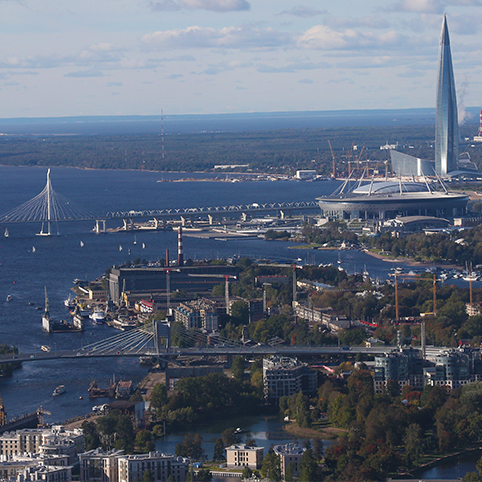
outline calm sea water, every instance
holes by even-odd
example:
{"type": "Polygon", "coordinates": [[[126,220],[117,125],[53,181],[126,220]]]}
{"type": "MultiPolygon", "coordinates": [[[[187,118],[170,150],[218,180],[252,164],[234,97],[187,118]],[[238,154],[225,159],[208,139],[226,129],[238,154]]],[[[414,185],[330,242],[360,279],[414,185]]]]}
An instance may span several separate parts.
{"type": "MultiPolygon", "coordinates": [[[[8,225],[10,237],[3,237],[4,226],[0,226],[0,343],[16,344],[24,352],[38,351],[42,345],[50,345],[53,350],[70,349],[119,333],[103,325],[89,326],[83,334],[45,334],[41,327],[41,312],[35,308],[43,305],[45,286],[48,291],[52,315],[57,318],[66,318],[63,300],[68,297],[74,278],[96,279],[110,266],[139,256],[148,259],[163,257],[167,247],[175,254],[177,243],[176,232],[152,232],[136,233],[137,244],[132,233],[94,235],[92,222],[73,223],[59,223],[59,236],[39,237],[40,223],[8,225]],[[9,293],[14,299],[10,302],[3,301],[9,293]]],[[[201,182],[158,183],[162,175],[151,172],[100,171],[59,168],[52,171],[51,176],[54,190],[92,212],[101,213],[112,211],[223,205],[227,203],[259,203],[285,201],[307,201],[331,192],[337,186],[332,182],[247,182],[237,183],[201,182]]],[[[9,379],[0,380],[0,393],[10,418],[34,411],[41,405],[53,414],[46,421],[54,422],[91,412],[92,403],[86,390],[93,379],[105,386],[112,376],[140,381],[146,375],[146,369],[129,359],[47,361],[27,363],[9,379]],[[52,391],[59,383],[67,386],[67,394],[53,398],[52,391]]],[[[360,272],[366,267],[374,278],[386,279],[392,265],[357,251],[322,251],[287,249],[292,244],[259,240],[236,240],[226,242],[185,237],[184,241],[185,257],[199,259],[237,255],[289,262],[300,259],[310,263],[340,263],[349,273],[360,272]]],[[[0,167],[0,215],[37,195],[45,186],[46,170],[42,168],[0,167]]],[[[251,430],[262,438],[267,428],[253,426],[251,430]]],[[[163,173],[162,179],[178,178],[183,175],[163,173]]],[[[185,177],[196,177],[190,173],[185,177]]]]}

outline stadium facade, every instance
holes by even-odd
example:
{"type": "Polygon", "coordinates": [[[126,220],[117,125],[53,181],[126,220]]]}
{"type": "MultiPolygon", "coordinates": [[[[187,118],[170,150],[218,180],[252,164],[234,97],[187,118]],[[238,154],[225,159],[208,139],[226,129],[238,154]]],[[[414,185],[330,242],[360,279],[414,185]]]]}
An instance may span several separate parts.
{"type": "Polygon", "coordinates": [[[376,219],[380,220],[393,219],[399,216],[429,216],[451,218],[466,214],[469,196],[459,193],[451,193],[445,190],[439,191],[432,189],[428,183],[403,182],[399,181],[372,182],[364,185],[357,184],[345,192],[348,182],[346,182],[330,196],[317,198],[323,216],[332,219],[376,219]]]}

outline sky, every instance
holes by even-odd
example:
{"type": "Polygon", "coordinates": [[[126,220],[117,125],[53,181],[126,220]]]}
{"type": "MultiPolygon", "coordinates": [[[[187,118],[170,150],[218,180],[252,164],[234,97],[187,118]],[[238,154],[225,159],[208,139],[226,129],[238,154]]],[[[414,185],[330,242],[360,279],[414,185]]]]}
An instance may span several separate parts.
{"type": "Polygon", "coordinates": [[[439,45],[443,13],[447,12],[458,99],[463,120],[463,106],[482,106],[481,84],[482,72],[482,0],[91,0],[0,0],[0,118],[96,115],[159,115],[194,114],[434,107],[439,45]]]}

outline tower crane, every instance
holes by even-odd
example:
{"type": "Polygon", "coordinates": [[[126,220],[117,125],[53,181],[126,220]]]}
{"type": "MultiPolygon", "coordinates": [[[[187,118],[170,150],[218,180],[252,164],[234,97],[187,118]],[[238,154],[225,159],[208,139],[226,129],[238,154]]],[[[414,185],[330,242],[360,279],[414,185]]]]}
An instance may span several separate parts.
{"type": "Polygon", "coordinates": [[[296,268],[298,268],[299,267],[295,264],[278,264],[262,263],[258,263],[257,266],[275,267],[288,268],[292,268],[293,284],[293,288],[292,301],[293,309],[295,304],[297,295],[296,273],[296,268]]]}
{"type": "Polygon", "coordinates": [[[332,157],[333,164],[332,171],[332,178],[335,179],[336,177],[335,162],[335,158],[332,147],[330,140],[328,140],[328,142],[330,149],[332,157]]]}
{"type": "Polygon", "coordinates": [[[188,276],[193,277],[204,277],[221,278],[225,278],[225,292],[226,314],[230,315],[229,314],[229,283],[229,279],[233,279],[236,280],[238,276],[234,275],[220,274],[188,274],[188,276]]]}
{"type": "MultiPolygon", "coordinates": [[[[394,277],[395,283],[395,296],[396,314],[396,318],[397,324],[399,321],[399,312],[398,289],[398,277],[406,278],[423,279],[419,274],[414,274],[394,273],[389,275],[394,277]]],[[[421,343],[422,353],[423,359],[425,359],[426,353],[426,343],[425,326],[425,322],[421,322],[421,343]]],[[[433,314],[436,315],[436,282],[437,280],[435,274],[433,277],[433,314]]]]}

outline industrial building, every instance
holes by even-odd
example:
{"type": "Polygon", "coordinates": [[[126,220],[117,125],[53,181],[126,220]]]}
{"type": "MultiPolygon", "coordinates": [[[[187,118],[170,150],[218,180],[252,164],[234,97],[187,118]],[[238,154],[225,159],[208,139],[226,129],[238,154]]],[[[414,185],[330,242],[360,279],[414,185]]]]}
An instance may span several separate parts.
{"type": "Polygon", "coordinates": [[[181,290],[190,293],[211,293],[213,287],[224,282],[224,275],[236,276],[238,271],[235,266],[209,265],[197,265],[193,266],[177,266],[169,270],[161,267],[112,267],[107,277],[110,297],[116,304],[121,301],[123,292],[131,297],[146,298],[150,298],[161,295],[166,296],[166,289],[169,276],[170,292],[181,290]]]}
{"type": "Polygon", "coordinates": [[[286,357],[282,356],[271,356],[273,357],[263,359],[263,377],[264,395],[269,403],[278,403],[279,399],[284,396],[291,396],[301,391],[306,395],[311,395],[315,393],[317,389],[317,374],[305,363],[300,362],[297,358],[286,357]]]}

